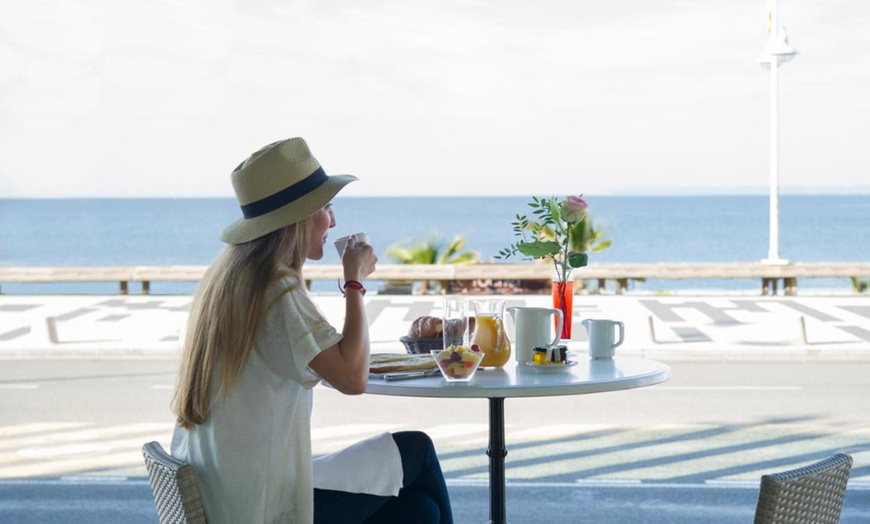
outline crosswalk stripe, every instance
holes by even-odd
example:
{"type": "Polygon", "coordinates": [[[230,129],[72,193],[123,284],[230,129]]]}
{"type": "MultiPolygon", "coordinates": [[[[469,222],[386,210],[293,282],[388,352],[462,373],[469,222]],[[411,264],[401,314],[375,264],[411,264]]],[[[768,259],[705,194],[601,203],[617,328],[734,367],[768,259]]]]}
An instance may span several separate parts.
{"type": "MultiPolygon", "coordinates": [[[[674,483],[650,482],[639,479],[607,480],[580,479],[574,482],[520,481],[506,480],[506,488],[534,488],[575,490],[581,488],[634,489],[696,489],[705,490],[732,489],[759,490],[760,480],[731,481],[708,480],[702,483],[674,483]]],[[[0,486],[42,486],[99,485],[150,486],[149,480],[144,477],[114,476],[89,476],[81,475],[50,478],[26,479],[22,478],[12,479],[0,479],[0,486]]],[[[456,479],[447,477],[446,481],[447,487],[455,487],[489,489],[488,479],[456,479]]],[[[857,481],[849,479],[848,492],[870,491],[870,481],[857,481]]]]}
{"type": "MultiPolygon", "coordinates": [[[[511,485],[548,486],[571,485],[620,486],[640,482],[654,486],[712,484],[735,486],[756,480],[764,473],[797,467],[837,450],[852,454],[856,463],[850,485],[863,482],[870,487],[870,475],[862,465],[870,463],[869,428],[849,428],[838,432],[815,425],[781,424],[731,426],[708,424],[666,424],[638,428],[596,424],[555,424],[521,428],[509,424],[506,428],[508,453],[505,470],[511,485]]],[[[145,475],[140,446],[155,439],[168,449],[172,428],[171,420],[164,423],[138,423],[101,426],[76,422],[27,424],[0,426],[0,478],[9,480],[36,477],[84,478],[80,482],[98,481],[82,472],[99,471],[104,475],[137,478],[145,475]]],[[[447,424],[412,428],[400,423],[386,424],[350,424],[315,428],[312,432],[313,453],[319,455],[340,449],[379,432],[415,429],[428,433],[435,441],[445,474],[453,482],[485,482],[488,477],[488,426],[484,424],[447,424]]]]}
{"type": "Polygon", "coordinates": [[[80,427],[86,425],[83,423],[77,423],[61,422],[55,423],[35,422],[33,423],[26,423],[14,425],[0,426],[0,439],[14,436],[45,432],[64,430],[76,427],[80,427]]]}
{"type": "Polygon", "coordinates": [[[0,478],[11,478],[33,476],[57,476],[76,471],[86,471],[96,469],[102,470],[119,467],[130,467],[134,465],[134,459],[142,475],[146,474],[144,463],[142,459],[141,451],[134,451],[130,450],[102,455],[98,457],[89,457],[58,460],[36,461],[18,465],[6,465],[0,471],[0,478]]]}

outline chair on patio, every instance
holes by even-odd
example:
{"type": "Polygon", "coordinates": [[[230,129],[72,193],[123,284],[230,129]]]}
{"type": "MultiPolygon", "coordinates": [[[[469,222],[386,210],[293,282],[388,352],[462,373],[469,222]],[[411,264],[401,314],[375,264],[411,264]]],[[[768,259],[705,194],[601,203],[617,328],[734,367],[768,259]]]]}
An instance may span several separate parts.
{"type": "Polygon", "coordinates": [[[852,466],[852,456],[838,453],[821,461],[801,468],[768,475],[763,475],[755,514],[755,524],[797,522],[804,523],[835,524],[839,522],[847,484],[852,466]]]}
{"type": "Polygon", "coordinates": [[[192,466],[166,453],[158,442],[149,442],[143,446],[142,451],[159,518],[160,524],[205,524],[206,520],[196,480],[192,466]]]}

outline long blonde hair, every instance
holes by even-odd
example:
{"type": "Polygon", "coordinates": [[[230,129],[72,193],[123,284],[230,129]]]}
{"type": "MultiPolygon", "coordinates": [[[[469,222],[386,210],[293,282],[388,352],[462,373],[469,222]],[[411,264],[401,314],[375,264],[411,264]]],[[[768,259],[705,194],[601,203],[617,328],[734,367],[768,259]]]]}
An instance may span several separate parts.
{"type": "Polygon", "coordinates": [[[297,285],[303,285],[302,266],[306,259],[314,222],[312,216],[244,244],[227,246],[205,274],[197,290],[188,321],[180,368],[172,405],[178,424],[186,429],[206,421],[213,401],[210,390],[210,381],[216,365],[220,371],[220,390],[226,394],[247,362],[266,314],[278,298],[291,290],[292,286],[279,291],[270,303],[266,302],[272,288],[284,276],[295,276],[297,285]]]}

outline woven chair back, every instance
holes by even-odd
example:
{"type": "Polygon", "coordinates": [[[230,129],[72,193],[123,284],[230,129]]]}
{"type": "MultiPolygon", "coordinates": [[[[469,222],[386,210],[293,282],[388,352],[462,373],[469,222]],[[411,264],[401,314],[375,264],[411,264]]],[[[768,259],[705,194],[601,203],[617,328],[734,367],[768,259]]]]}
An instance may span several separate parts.
{"type": "Polygon", "coordinates": [[[205,524],[206,521],[199,491],[192,466],[166,453],[158,442],[148,442],[142,449],[151,487],[155,502],[160,524],[205,524]]]}
{"type": "Polygon", "coordinates": [[[835,524],[839,523],[847,485],[853,461],[849,455],[838,453],[828,458],[805,467],[769,475],[763,475],[755,515],[755,524],[800,523],[835,524]]]}

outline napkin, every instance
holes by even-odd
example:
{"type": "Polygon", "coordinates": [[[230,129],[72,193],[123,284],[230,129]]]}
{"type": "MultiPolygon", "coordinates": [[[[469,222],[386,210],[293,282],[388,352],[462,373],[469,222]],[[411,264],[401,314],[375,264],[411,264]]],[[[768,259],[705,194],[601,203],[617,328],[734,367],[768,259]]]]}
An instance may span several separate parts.
{"type": "Polygon", "coordinates": [[[402,485],[403,471],[400,453],[390,433],[384,432],[356,443],[340,451],[316,458],[313,460],[314,488],[357,493],[362,493],[383,496],[397,496],[402,485]]]}

